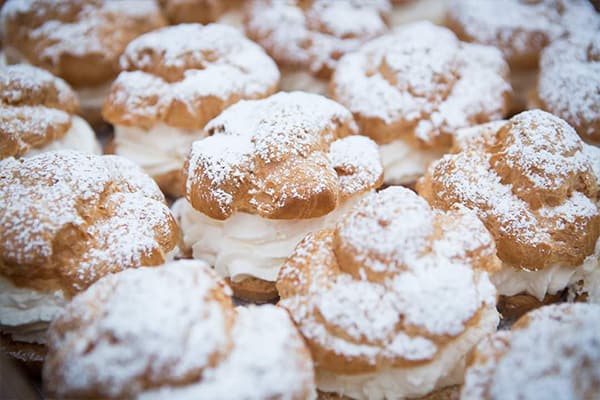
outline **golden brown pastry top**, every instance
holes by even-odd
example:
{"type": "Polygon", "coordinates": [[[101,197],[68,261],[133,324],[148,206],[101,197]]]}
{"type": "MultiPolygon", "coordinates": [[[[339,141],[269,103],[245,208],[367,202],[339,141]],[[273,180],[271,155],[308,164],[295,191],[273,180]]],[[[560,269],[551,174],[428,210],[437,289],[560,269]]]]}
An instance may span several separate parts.
{"type": "Polygon", "coordinates": [[[593,251],[600,232],[599,190],[600,162],[600,149],[585,144],[565,121],[544,111],[534,110],[521,113],[509,120],[471,128],[457,144],[458,153],[449,155],[432,164],[425,175],[418,183],[417,190],[433,207],[448,209],[457,203],[475,211],[495,238],[499,256],[505,263],[530,270],[539,270],[554,264],[577,267],[593,251]]]}
{"type": "Polygon", "coordinates": [[[600,391],[600,345],[598,339],[598,328],[600,324],[600,305],[580,303],[566,304],[551,305],[540,308],[525,315],[514,325],[511,331],[500,331],[481,342],[471,360],[466,375],[460,398],[466,400],[515,399],[528,400],[546,398],[577,399],[596,399],[600,391]]]}
{"type": "Polygon", "coordinates": [[[590,31],[585,35],[557,41],[549,46],[543,51],[540,63],[540,72],[537,89],[537,101],[542,108],[564,119],[571,124],[583,139],[600,145],[600,29],[590,31]]]}
{"type": "Polygon", "coordinates": [[[47,70],[64,79],[76,88],[101,85],[115,77],[119,71],[118,58],[129,41],[141,34],[165,25],[165,21],[155,0],[62,0],[59,7],[54,0],[17,0],[8,2],[2,9],[0,19],[7,58],[11,62],[19,62],[23,60],[47,70]]]}
{"type": "Polygon", "coordinates": [[[397,139],[403,139],[426,147],[449,146],[457,129],[504,117],[508,109],[511,87],[507,81],[508,67],[500,52],[495,48],[461,42],[448,29],[423,21],[401,26],[390,33],[369,42],[356,52],[344,56],[337,65],[330,87],[332,97],[347,107],[355,116],[362,132],[382,145],[397,139]]]}
{"type": "Polygon", "coordinates": [[[71,115],[78,110],[78,100],[71,88],[62,80],[41,69],[24,64],[14,66],[0,67],[0,159],[21,156],[30,149],[41,147],[54,140],[61,138],[68,130],[71,124],[71,115]]]}
{"type": "Polygon", "coordinates": [[[391,10],[391,6],[388,0],[298,0],[289,1],[268,0],[249,0],[246,12],[245,28],[248,36],[263,46],[281,66],[300,68],[321,78],[328,79],[340,57],[359,48],[362,43],[385,32],[387,28],[385,19],[391,10]]]}
{"type": "Polygon", "coordinates": [[[554,40],[577,32],[600,27],[600,18],[589,1],[585,0],[510,0],[499,1],[494,0],[456,0],[451,3],[448,9],[446,23],[463,40],[495,46],[501,50],[513,68],[536,68],[541,50],[554,40]]]}
{"type": "Polygon", "coordinates": [[[196,22],[204,24],[214,22],[226,11],[232,0],[159,0],[160,5],[169,22],[173,24],[196,22]]]}
{"type": "Polygon", "coordinates": [[[48,392],[60,398],[136,398],[140,396],[151,399],[277,399],[304,400],[311,397],[314,387],[314,372],[309,352],[285,311],[272,306],[234,308],[230,297],[231,291],[206,264],[198,261],[179,261],[156,268],[142,268],[129,270],[103,278],[73,300],[51,326],[48,335],[49,350],[44,368],[44,380],[48,392]]]}
{"type": "Polygon", "coordinates": [[[273,219],[302,219],[322,216],[334,210],[340,202],[351,196],[378,187],[382,181],[382,169],[376,145],[366,137],[354,135],[357,131],[351,114],[341,105],[320,95],[298,92],[281,92],[263,100],[241,101],[226,110],[205,127],[209,137],[195,142],[184,167],[186,178],[186,197],[193,207],[212,218],[224,220],[238,210],[273,219]]]}
{"type": "Polygon", "coordinates": [[[380,192],[368,195],[332,229],[322,230],[307,236],[283,265],[278,276],[277,286],[281,299],[279,304],[289,311],[311,349],[316,365],[335,373],[352,374],[371,372],[388,367],[412,366],[431,362],[450,343],[469,330],[486,311],[495,313],[496,292],[485,271],[496,271],[500,265],[492,238],[474,213],[459,207],[448,212],[432,210],[424,200],[406,188],[390,187],[380,192]]]}
{"type": "Polygon", "coordinates": [[[0,204],[4,205],[0,217],[0,275],[16,285],[41,290],[62,290],[69,296],[82,290],[106,274],[141,265],[158,265],[165,261],[167,253],[176,248],[179,233],[174,219],[164,201],[164,197],[154,182],[132,163],[119,157],[88,155],[72,151],[43,153],[26,159],[8,158],[0,162],[0,204]]]}
{"type": "Polygon", "coordinates": [[[104,103],[103,115],[106,120],[114,124],[149,128],[158,122],[184,129],[199,129],[228,106],[242,99],[264,98],[275,91],[279,80],[279,72],[276,65],[260,47],[246,38],[234,28],[218,24],[203,25],[197,24],[181,24],[176,26],[166,27],[143,35],[130,43],[123,54],[120,62],[123,70],[113,84],[109,96],[104,103]]]}

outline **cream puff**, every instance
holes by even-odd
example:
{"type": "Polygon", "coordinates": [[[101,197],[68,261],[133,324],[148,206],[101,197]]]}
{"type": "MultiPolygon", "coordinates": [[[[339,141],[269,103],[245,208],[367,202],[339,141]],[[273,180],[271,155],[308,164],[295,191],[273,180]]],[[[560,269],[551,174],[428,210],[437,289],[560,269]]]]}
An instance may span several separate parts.
{"type": "Polygon", "coordinates": [[[447,212],[431,209],[425,201],[407,188],[391,187],[377,193],[372,193],[359,202],[334,228],[324,229],[308,235],[296,248],[280,270],[277,286],[281,299],[278,305],[287,309],[307,342],[315,363],[318,390],[332,392],[355,399],[395,399],[418,398],[461,383],[467,354],[484,336],[495,331],[499,321],[496,305],[496,292],[487,275],[500,267],[493,239],[474,213],[461,206],[447,212]]]}
{"type": "Polygon", "coordinates": [[[205,136],[204,126],[228,106],[242,99],[263,98],[275,92],[279,79],[279,73],[276,65],[262,49],[233,28],[223,25],[182,24],[164,28],[140,36],[128,45],[120,60],[122,71],[112,86],[103,108],[103,117],[115,126],[114,153],[134,161],[156,180],[163,191],[174,197],[179,197],[184,193],[181,169],[192,142],[205,136]]]}
{"type": "Polygon", "coordinates": [[[534,97],[534,105],[550,112],[564,119],[574,127],[583,140],[599,145],[600,141],[600,29],[571,38],[557,41],[544,49],[541,57],[537,91],[534,97]]]}
{"type": "Polygon", "coordinates": [[[191,23],[194,22],[205,24],[216,22],[232,25],[243,30],[243,18],[242,5],[244,0],[159,0],[160,5],[165,15],[171,24],[191,23]]]}
{"type": "Polygon", "coordinates": [[[548,296],[556,295],[583,279],[597,280],[585,282],[588,287],[600,287],[596,271],[600,268],[600,188],[600,149],[585,144],[570,125],[560,118],[540,110],[522,112],[509,120],[475,127],[463,132],[454,154],[448,155],[431,165],[426,174],[418,183],[417,190],[434,207],[446,210],[458,204],[475,211],[495,238],[498,254],[503,263],[502,269],[490,277],[505,301],[506,313],[519,316],[527,308],[538,306],[548,296]],[[527,295],[531,301],[525,303],[518,295],[527,295]]]}
{"type": "Polygon", "coordinates": [[[356,134],[358,129],[349,111],[337,103],[319,95],[300,92],[282,92],[263,100],[241,101],[230,107],[206,126],[207,138],[194,142],[184,168],[186,183],[185,197],[174,204],[173,209],[182,229],[184,248],[190,249],[194,258],[205,260],[214,267],[221,276],[229,280],[237,297],[253,301],[265,301],[277,298],[275,282],[280,267],[299,241],[308,233],[330,224],[368,192],[379,186],[382,178],[382,169],[376,146],[370,139],[356,134]]]}
{"type": "Polygon", "coordinates": [[[24,64],[0,67],[0,159],[11,157],[29,157],[42,152],[54,150],[70,149],[93,154],[101,154],[102,150],[94,132],[85,120],[75,115],[79,105],[76,95],[66,82],[41,69],[24,64]]]}
{"type": "Polygon", "coordinates": [[[186,260],[164,265],[158,268],[139,268],[107,276],[76,297],[50,327],[48,337],[49,350],[43,373],[44,385],[48,393],[59,398],[204,399],[258,400],[269,399],[304,400],[314,398],[314,373],[309,351],[285,311],[271,305],[235,309],[230,298],[230,291],[209,267],[202,262],[186,260]]]}
{"type": "Polygon", "coordinates": [[[281,88],[288,91],[302,90],[326,95],[328,80],[340,57],[349,52],[355,51],[362,43],[387,31],[386,20],[391,10],[391,5],[388,0],[313,0],[309,1],[249,0],[246,10],[245,28],[249,37],[263,46],[281,67],[282,75],[281,88]]]}
{"type": "MultiPolygon", "coordinates": [[[[0,214],[0,333],[19,343],[31,343],[43,345],[48,324],[63,310],[70,299],[102,276],[129,268],[162,264],[176,248],[179,238],[179,230],[162,194],[154,182],[129,161],[115,156],[98,156],[63,150],[42,153],[28,158],[17,159],[10,157],[0,161],[0,200],[3,210],[0,214]]],[[[36,361],[42,361],[39,353],[36,361]]]]}
{"type": "Polygon", "coordinates": [[[456,0],[448,7],[446,23],[462,40],[495,46],[501,50],[511,67],[511,82],[515,90],[513,110],[518,112],[526,108],[528,92],[535,88],[538,63],[541,51],[550,43],[560,38],[588,30],[596,30],[600,28],[600,15],[596,13],[591,3],[586,0],[539,0],[533,1],[511,0],[456,0]]]}
{"type": "Polygon", "coordinates": [[[369,136],[378,143],[384,167],[384,179],[387,184],[411,184],[424,173],[428,163],[439,158],[449,150],[456,130],[503,117],[507,113],[511,88],[507,81],[508,67],[500,52],[496,48],[460,42],[448,29],[423,21],[402,26],[391,33],[368,43],[356,52],[345,56],[339,61],[331,82],[331,96],[348,108],[355,116],[363,134],[369,136]]]}
{"type": "Polygon", "coordinates": [[[166,21],[154,0],[60,0],[60,6],[53,0],[21,0],[8,2],[1,10],[0,23],[8,63],[27,63],[40,67],[65,80],[76,90],[81,103],[82,114],[92,125],[101,122],[100,111],[112,80],[119,74],[118,58],[129,41],[141,34],[165,25],[166,21]]]}
{"type": "Polygon", "coordinates": [[[465,383],[462,389],[460,400],[518,399],[523,400],[546,399],[576,399],[589,400],[598,399],[600,395],[600,343],[598,336],[600,321],[600,306],[578,303],[546,306],[528,313],[519,320],[510,331],[500,331],[481,342],[471,360],[466,374],[465,383]]]}

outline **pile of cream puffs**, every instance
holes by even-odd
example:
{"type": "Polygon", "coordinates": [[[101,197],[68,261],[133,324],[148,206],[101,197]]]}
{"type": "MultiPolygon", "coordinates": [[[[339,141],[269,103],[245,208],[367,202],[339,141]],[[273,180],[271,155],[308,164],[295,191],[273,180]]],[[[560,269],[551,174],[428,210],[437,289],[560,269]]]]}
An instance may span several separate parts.
{"type": "Polygon", "coordinates": [[[0,71],[0,349],[38,380],[49,398],[273,400],[343,399],[368,400],[430,399],[600,399],[600,13],[586,0],[7,0],[0,11],[2,58],[0,71]]]}

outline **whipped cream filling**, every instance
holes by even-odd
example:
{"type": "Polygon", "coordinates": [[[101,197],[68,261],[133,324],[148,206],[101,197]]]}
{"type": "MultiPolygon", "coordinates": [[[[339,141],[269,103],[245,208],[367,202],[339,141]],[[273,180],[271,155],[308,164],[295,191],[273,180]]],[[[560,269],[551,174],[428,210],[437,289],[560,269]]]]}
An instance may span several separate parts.
{"type": "Polygon", "coordinates": [[[441,158],[445,153],[439,149],[421,149],[402,139],[398,139],[389,143],[379,145],[379,150],[384,170],[384,180],[386,184],[393,185],[404,185],[413,183],[426,172],[426,170],[430,163],[441,158]]]}
{"type": "Polygon", "coordinates": [[[50,322],[60,314],[68,302],[60,290],[45,292],[27,288],[17,287],[10,281],[0,276],[0,331],[9,334],[14,340],[42,344],[46,342],[45,334],[50,322]]]}
{"type": "Polygon", "coordinates": [[[272,282],[276,281],[280,267],[296,246],[308,233],[333,225],[349,210],[367,194],[362,194],[347,200],[335,210],[323,217],[291,220],[273,220],[242,212],[237,212],[227,219],[222,221],[211,218],[196,210],[184,199],[177,200],[172,208],[182,230],[184,246],[192,249],[193,258],[203,260],[212,265],[221,276],[230,278],[236,283],[248,277],[253,277],[272,282]]]}
{"type": "Polygon", "coordinates": [[[79,98],[81,110],[101,111],[102,107],[105,100],[109,95],[112,82],[108,82],[99,86],[91,87],[84,87],[76,88],[76,92],[79,98]]]}
{"type": "Polygon", "coordinates": [[[302,91],[319,94],[327,96],[328,92],[329,81],[320,79],[316,77],[309,72],[292,68],[281,68],[281,80],[280,85],[281,91],[302,91]]]}
{"type": "Polygon", "coordinates": [[[40,148],[32,148],[24,154],[24,157],[30,157],[44,152],[69,149],[91,154],[102,155],[102,148],[93,130],[85,120],[78,116],[72,116],[71,121],[71,126],[62,138],[51,142],[40,148]]]}
{"type": "Polygon", "coordinates": [[[154,177],[181,169],[193,142],[204,137],[205,133],[201,130],[192,131],[171,127],[164,124],[157,124],[148,130],[142,128],[117,125],[115,125],[115,154],[125,157],[139,165],[145,172],[154,177]]]}
{"type": "Polygon", "coordinates": [[[498,314],[494,307],[486,306],[476,324],[470,327],[461,335],[439,352],[431,362],[413,367],[391,368],[372,373],[351,375],[337,374],[317,367],[317,386],[321,391],[338,393],[358,400],[367,399],[371,400],[384,399],[388,400],[421,397],[436,390],[463,383],[467,353],[485,336],[496,331],[499,320],[498,314]]]}
{"type": "Polygon", "coordinates": [[[583,284],[579,291],[598,295],[600,283],[600,238],[596,243],[594,253],[588,256],[581,265],[573,267],[568,266],[554,265],[549,266],[541,270],[533,271],[519,269],[507,264],[503,264],[501,270],[491,275],[490,278],[492,282],[496,287],[500,295],[511,296],[523,293],[529,294],[541,301],[548,294],[555,294],[563,289],[577,285],[579,281],[583,281],[583,284]]]}

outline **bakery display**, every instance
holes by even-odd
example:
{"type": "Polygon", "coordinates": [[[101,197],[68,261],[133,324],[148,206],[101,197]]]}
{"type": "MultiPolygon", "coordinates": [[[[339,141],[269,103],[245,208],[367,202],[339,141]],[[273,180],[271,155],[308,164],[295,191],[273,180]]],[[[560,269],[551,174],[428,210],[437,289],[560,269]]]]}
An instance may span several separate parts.
{"type": "Polygon", "coordinates": [[[287,309],[307,342],[316,365],[317,385],[320,391],[337,393],[355,399],[419,398],[446,387],[461,383],[465,355],[484,336],[495,331],[499,321],[496,309],[496,292],[487,275],[500,267],[492,237],[473,213],[461,206],[447,212],[431,209],[424,200],[405,187],[393,187],[367,196],[333,228],[318,231],[307,236],[296,248],[279,273],[277,285],[281,298],[279,305],[287,309]]]}
{"type": "Polygon", "coordinates": [[[63,310],[69,300],[102,276],[129,268],[162,264],[177,247],[179,232],[162,194],[152,180],[128,161],[119,157],[90,155],[72,151],[56,151],[19,159],[10,157],[0,161],[0,228],[0,333],[31,350],[38,349],[38,355],[13,349],[10,354],[33,361],[40,361],[44,347],[30,347],[28,343],[45,344],[45,332],[49,323],[63,310]]]}
{"type": "Polygon", "coordinates": [[[508,67],[497,48],[460,42],[450,30],[422,21],[398,27],[391,33],[367,43],[357,52],[344,56],[338,64],[331,82],[331,96],[347,107],[355,116],[363,134],[369,136],[378,143],[384,167],[385,183],[390,184],[411,184],[423,174],[427,165],[449,151],[456,130],[504,117],[508,111],[511,89],[507,81],[508,67]]]}
{"type": "MultiPolygon", "coordinates": [[[[547,295],[554,295],[575,284],[586,276],[597,276],[600,256],[600,225],[599,196],[600,148],[584,144],[573,128],[560,118],[539,110],[522,112],[507,121],[499,121],[476,127],[463,132],[455,154],[447,155],[430,166],[426,174],[418,183],[417,190],[434,207],[446,210],[459,204],[475,211],[495,238],[498,254],[503,263],[502,269],[490,276],[501,295],[508,297],[527,294],[542,302],[547,295]]],[[[588,281],[587,285],[597,287],[599,282],[596,277],[595,282],[588,281]]]]}
{"type": "Polygon", "coordinates": [[[93,131],[86,121],[76,115],[79,105],[76,95],[66,82],[41,69],[24,64],[0,67],[0,141],[0,159],[11,157],[29,157],[45,151],[68,149],[94,154],[101,154],[101,148],[93,131]]]}
{"type": "Polygon", "coordinates": [[[115,137],[111,151],[134,161],[155,179],[164,192],[174,197],[180,197],[184,191],[181,169],[192,142],[205,136],[204,126],[228,106],[242,99],[263,98],[273,93],[278,86],[279,73],[275,64],[258,45],[250,41],[232,27],[221,25],[180,24],[176,26],[163,28],[140,36],[129,44],[121,57],[122,71],[113,84],[103,108],[103,117],[115,126],[115,137]]]}
{"type": "Polygon", "coordinates": [[[205,126],[209,137],[194,143],[184,169],[186,180],[185,199],[177,202],[173,209],[182,229],[184,246],[192,250],[193,257],[205,260],[216,268],[221,276],[229,278],[236,296],[253,301],[264,301],[276,298],[275,281],[280,266],[304,235],[333,222],[359,199],[381,183],[382,170],[376,146],[370,139],[357,135],[357,128],[349,111],[340,105],[319,95],[299,92],[282,92],[263,100],[242,101],[229,108],[205,126]]]}
{"type": "Polygon", "coordinates": [[[2,9],[0,16],[0,28],[2,32],[4,50],[8,63],[28,63],[47,70],[68,82],[77,92],[81,105],[82,115],[92,123],[101,122],[100,109],[109,89],[111,81],[115,78],[119,71],[118,59],[128,42],[141,34],[165,25],[165,20],[155,0],[60,0],[60,6],[53,0],[10,0],[2,9]]]}
{"type": "Polygon", "coordinates": [[[572,38],[557,41],[544,49],[540,62],[540,72],[537,85],[537,91],[533,97],[533,107],[538,106],[564,119],[574,127],[583,140],[599,145],[600,141],[600,28],[572,38]]]}
{"type": "Polygon", "coordinates": [[[366,41],[387,31],[387,18],[391,10],[391,6],[388,0],[314,0],[308,1],[250,0],[247,5],[245,23],[246,32],[250,38],[263,46],[280,66],[282,73],[281,88],[286,91],[301,90],[322,94],[326,94],[328,81],[334,68],[341,56],[356,49],[366,41]]]}
{"type": "Polygon", "coordinates": [[[180,261],[157,268],[142,268],[126,271],[103,278],[73,300],[51,326],[49,332],[49,352],[43,372],[47,392],[59,398],[126,398],[149,399],[179,398],[232,399],[278,399],[305,400],[314,396],[314,372],[309,352],[285,311],[272,306],[233,308],[229,289],[206,264],[198,261],[180,261]]]}
{"type": "Polygon", "coordinates": [[[600,326],[600,305],[578,304],[563,304],[542,307],[523,316],[514,326],[512,330],[499,332],[485,339],[478,347],[470,363],[460,398],[462,400],[513,399],[530,400],[543,398],[566,399],[597,399],[600,392],[600,344],[598,340],[598,326],[600,326]]]}

